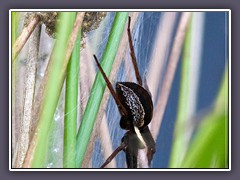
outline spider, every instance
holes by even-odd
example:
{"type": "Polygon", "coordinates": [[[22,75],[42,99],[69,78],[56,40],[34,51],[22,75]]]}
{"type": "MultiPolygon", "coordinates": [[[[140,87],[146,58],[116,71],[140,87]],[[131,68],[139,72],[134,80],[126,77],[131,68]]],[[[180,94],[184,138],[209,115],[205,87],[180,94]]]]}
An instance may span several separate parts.
{"type": "Polygon", "coordinates": [[[142,81],[138,68],[134,51],[130,29],[131,18],[129,16],[127,31],[131,57],[135,72],[136,78],[138,83],[128,82],[116,82],[116,93],[113,87],[99,63],[97,56],[93,55],[97,65],[118,107],[120,114],[121,114],[120,125],[121,128],[127,130],[121,141],[120,145],[108,158],[102,165],[100,168],[104,168],[119,152],[123,150],[126,155],[127,168],[137,168],[138,163],[137,158],[138,154],[138,150],[147,147],[147,153],[148,165],[150,166],[153,156],[155,152],[155,142],[148,127],[153,115],[153,104],[151,96],[146,83],[144,83],[144,88],[142,81]]]}

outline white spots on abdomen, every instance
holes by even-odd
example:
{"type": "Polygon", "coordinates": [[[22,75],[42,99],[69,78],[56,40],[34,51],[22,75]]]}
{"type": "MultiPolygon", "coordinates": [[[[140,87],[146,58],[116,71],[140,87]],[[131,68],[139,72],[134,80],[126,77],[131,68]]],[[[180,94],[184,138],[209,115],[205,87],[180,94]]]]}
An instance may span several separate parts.
{"type": "Polygon", "coordinates": [[[145,112],[143,107],[138,96],[129,88],[125,86],[124,85],[119,83],[121,91],[123,92],[123,96],[125,97],[126,106],[127,105],[131,111],[131,113],[133,117],[133,122],[135,126],[139,127],[143,126],[144,122],[144,120],[145,112]]]}

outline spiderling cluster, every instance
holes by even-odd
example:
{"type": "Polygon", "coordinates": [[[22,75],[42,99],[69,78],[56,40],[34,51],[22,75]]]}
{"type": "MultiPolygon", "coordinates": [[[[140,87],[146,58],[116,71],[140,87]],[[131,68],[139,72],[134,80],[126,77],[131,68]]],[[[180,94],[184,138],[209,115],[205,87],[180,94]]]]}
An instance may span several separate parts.
{"type": "MultiPolygon", "coordinates": [[[[56,28],[58,23],[60,23],[59,14],[59,12],[29,12],[25,15],[24,26],[27,26],[31,20],[33,16],[39,16],[41,21],[46,27],[46,33],[51,37],[55,39],[57,36],[56,28]]],[[[98,28],[101,22],[106,16],[107,12],[86,12],[84,18],[82,25],[82,31],[83,37],[86,37],[86,34],[89,32],[98,28]]],[[[84,43],[83,42],[82,47],[84,47],[84,43]]]]}

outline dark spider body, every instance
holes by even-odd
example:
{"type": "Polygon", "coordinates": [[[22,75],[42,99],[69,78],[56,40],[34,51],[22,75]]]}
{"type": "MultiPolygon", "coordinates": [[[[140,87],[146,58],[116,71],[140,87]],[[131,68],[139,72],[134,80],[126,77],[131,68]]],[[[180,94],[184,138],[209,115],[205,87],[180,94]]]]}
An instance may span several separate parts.
{"type": "MultiPolygon", "coordinates": [[[[137,168],[137,161],[138,149],[144,149],[145,146],[138,137],[134,129],[134,125],[139,128],[141,134],[147,146],[155,147],[155,143],[151,144],[147,142],[150,137],[153,143],[154,139],[147,135],[150,132],[147,126],[151,121],[153,112],[153,106],[152,99],[150,93],[141,86],[135,83],[129,82],[116,82],[116,92],[120,100],[120,101],[127,111],[128,116],[122,116],[120,120],[120,126],[122,129],[129,130],[122,139],[122,142],[128,144],[128,146],[125,150],[127,164],[129,168],[137,168]]],[[[152,159],[152,157],[149,158],[152,159]]]]}
{"type": "Polygon", "coordinates": [[[152,118],[153,110],[153,105],[151,96],[147,90],[146,90],[141,86],[135,83],[131,82],[117,82],[116,85],[116,92],[120,100],[120,101],[127,111],[128,116],[122,116],[120,122],[120,126],[122,129],[129,130],[133,130],[133,124],[135,124],[140,130],[147,126],[150,122],[152,118]]]}
{"type": "Polygon", "coordinates": [[[129,16],[128,29],[128,37],[130,48],[130,52],[136,76],[138,83],[128,82],[116,82],[116,93],[115,91],[98,61],[97,57],[94,55],[95,60],[100,71],[103,76],[106,83],[118,107],[120,114],[121,114],[120,125],[121,128],[127,130],[125,134],[122,139],[122,143],[120,145],[109,157],[104,163],[101,167],[102,168],[109,164],[114,157],[122,150],[125,152],[126,156],[127,168],[137,168],[138,163],[137,159],[138,155],[138,150],[142,149],[147,147],[147,153],[148,165],[150,166],[153,156],[155,152],[155,142],[147,125],[151,122],[153,114],[153,104],[151,94],[148,90],[146,82],[143,88],[142,84],[142,80],[138,68],[134,51],[130,29],[130,18],[129,16]]]}

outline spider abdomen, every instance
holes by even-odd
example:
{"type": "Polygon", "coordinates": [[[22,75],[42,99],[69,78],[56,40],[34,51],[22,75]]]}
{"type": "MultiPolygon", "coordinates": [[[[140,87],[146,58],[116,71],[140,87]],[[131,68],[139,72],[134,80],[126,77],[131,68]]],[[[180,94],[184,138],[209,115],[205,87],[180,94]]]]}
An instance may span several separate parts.
{"type": "Polygon", "coordinates": [[[133,125],[139,128],[141,128],[147,126],[150,122],[152,118],[153,104],[152,105],[151,95],[141,86],[135,83],[129,82],[118,82],[116,85],[116,91],[119,98],[121,102],[126,109],[128,113],[128,116],[126,117],[123,116],[120,121],[120,124],[121,128],[125,129],[129,129],[133,127],[133,125]]]}

